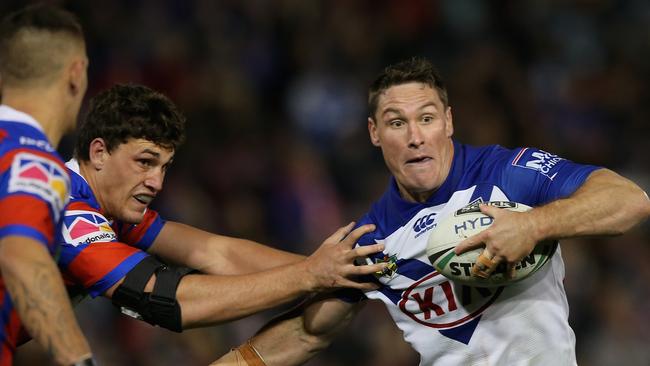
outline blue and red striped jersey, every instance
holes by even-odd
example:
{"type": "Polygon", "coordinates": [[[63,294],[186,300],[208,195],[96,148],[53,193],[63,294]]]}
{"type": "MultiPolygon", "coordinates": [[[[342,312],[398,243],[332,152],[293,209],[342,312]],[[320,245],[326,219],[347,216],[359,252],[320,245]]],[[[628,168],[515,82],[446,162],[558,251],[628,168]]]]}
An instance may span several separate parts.
{"type": "MultiPolygon", "coordinates": [[[[9,236],[22,236],[41,242],[53,255],[56,251],[55,236],[60,230],[62,212],[69,198],[70,180],[62,160],[51,145],[38,122],[30,116],[3,104],[0,108],[0,240],[9,236]]],[[[16,345],[22,331],[22,327],[11,298],[3,282],[0,277],[0,366],[11,365],[16,345]]]]}

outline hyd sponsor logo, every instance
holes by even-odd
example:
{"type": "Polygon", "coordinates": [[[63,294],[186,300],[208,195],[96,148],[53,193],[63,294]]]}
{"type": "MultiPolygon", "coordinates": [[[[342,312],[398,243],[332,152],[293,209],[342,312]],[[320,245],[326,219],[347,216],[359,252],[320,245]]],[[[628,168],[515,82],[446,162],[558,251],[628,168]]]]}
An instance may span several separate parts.
{"type": "Polygon", "coordinates": [[[108,242],[116,240],[117,236],[111,227],[107,219],[98,213],[87,211],[68,211],[64,220],[64,236],[67,242],[75,246],[83,244],[91,244],[95,242],[108,242]]]}
{"type": "Polygon", "coordinates": [[[24,192],[34,194],[39,196],[52,204],[55,215],[62,210],[68,199],[69,185],[69,178],[66,171],[62,167],[50,160],[34,154],[26,152],[17,153],[12,165],[9,186],[9,192],[24,192]]]}

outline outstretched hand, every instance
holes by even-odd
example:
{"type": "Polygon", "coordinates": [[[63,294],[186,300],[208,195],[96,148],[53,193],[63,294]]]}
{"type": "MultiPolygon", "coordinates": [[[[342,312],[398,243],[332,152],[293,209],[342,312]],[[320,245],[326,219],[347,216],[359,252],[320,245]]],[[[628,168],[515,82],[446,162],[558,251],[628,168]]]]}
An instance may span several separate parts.
{"type": "Polygon", "coordinates": [[[482,256],[472,268],[472,272],[475,276],[486,278],[490,276],[499,263],[505,262],[507,266],[507,275],[513,276],[515,265],[532,252],[538,241],[535,237],[534,230],[535,226],[529,212],[517,212],[488,205],[481,203],[480,208],[481,212],[493,218],[493,223],[485,230],[466,239],[456,246],[454,251],[458,255],[470,250],[485,246],[482,256]]]}
{"type": "Polygon", "coordinates": [[[382,271],[386,268],[387,263],[357,266],[354,263],[355,259],[379,252],[384,249],[383,243],[353,248],[360,237],[375,230],[375,226],[371,224],[362,226],[350,232],[355,223],[351,223],[346,226],[338,229],[335,233],[325,240],[315,252],[305,260],[308,272],[314,279],[314,289],[319,290],[346,287],[362,290],[372,290],[377,288],[376,283],[365,283],[355,282],[352,278],[358,276],[367,275],[382,271]]]}

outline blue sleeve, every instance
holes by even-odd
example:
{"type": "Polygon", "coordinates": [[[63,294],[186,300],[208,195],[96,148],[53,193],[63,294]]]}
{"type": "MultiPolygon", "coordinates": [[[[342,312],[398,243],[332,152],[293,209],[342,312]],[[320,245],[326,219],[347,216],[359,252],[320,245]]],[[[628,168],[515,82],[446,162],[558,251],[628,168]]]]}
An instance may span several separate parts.
{"type": "Polygon", "coordinates": [[[534,148],[520,148],[513,151],[507,158],[500,161],[501,169],[500,183],[510,199],[532,206],[538,206],[562,198],[568,197],[576,191],[593,171],[601,168],[596,166],[578,164],[542,150],[534,148]]]}

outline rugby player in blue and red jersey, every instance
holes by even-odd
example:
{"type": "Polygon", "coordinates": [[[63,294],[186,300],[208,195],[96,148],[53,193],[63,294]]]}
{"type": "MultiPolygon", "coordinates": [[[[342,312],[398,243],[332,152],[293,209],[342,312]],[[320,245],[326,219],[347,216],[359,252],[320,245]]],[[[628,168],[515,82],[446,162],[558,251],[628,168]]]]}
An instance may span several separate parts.
{"type": "Polygon", "coordinates": [[[92,365],[90,348],[77,323],[59,271],[53,259],[57,248],[55,239],[60,231],[64,209],[69,197],[70,182],[68,173],[55,148],[64,133],[73,129],[87,85],[86,69],[88,64],[81,26],[72,14],[54,7],[36,5],[5,16],[0,27],[0,68],[2,99],[0,110],[0,271],[0,366],[11,365],[16,347],[30,336],[51,353],[56,363],[64,365],[92,365]]]}
{"type": "Polygon", "coordinates": [[[88,113],[78,128],[74,159],[67,163],[71,176],[71,201],[64,217],[62,251],[59,264],[70,291],[79,296],[107,296],[124,313],[174,331],[213,324],[242,317],[274,306],[310,292],[343,287],[362,289],[376,288],[374,284],[354,282],[350,277],[383,270],[386,264],[358,267],[353,265],[353,259],[383,250],[380,244],[353,249],[356,239],[373,229],[372,225],[365,225],[349,233],[353,225],[340,229],[309,257],[290,254],[246,240],[213,234],[176,222],[163,220],[149,205],[162,188],[164,177],[178,147],[183,140],[185,119],[170,100],[160,93],[140,85],[117,85],[97,95],[91,101],[88,113]],[[192,273],[173,265],[180,265],[196,270],[192,273]]]}

